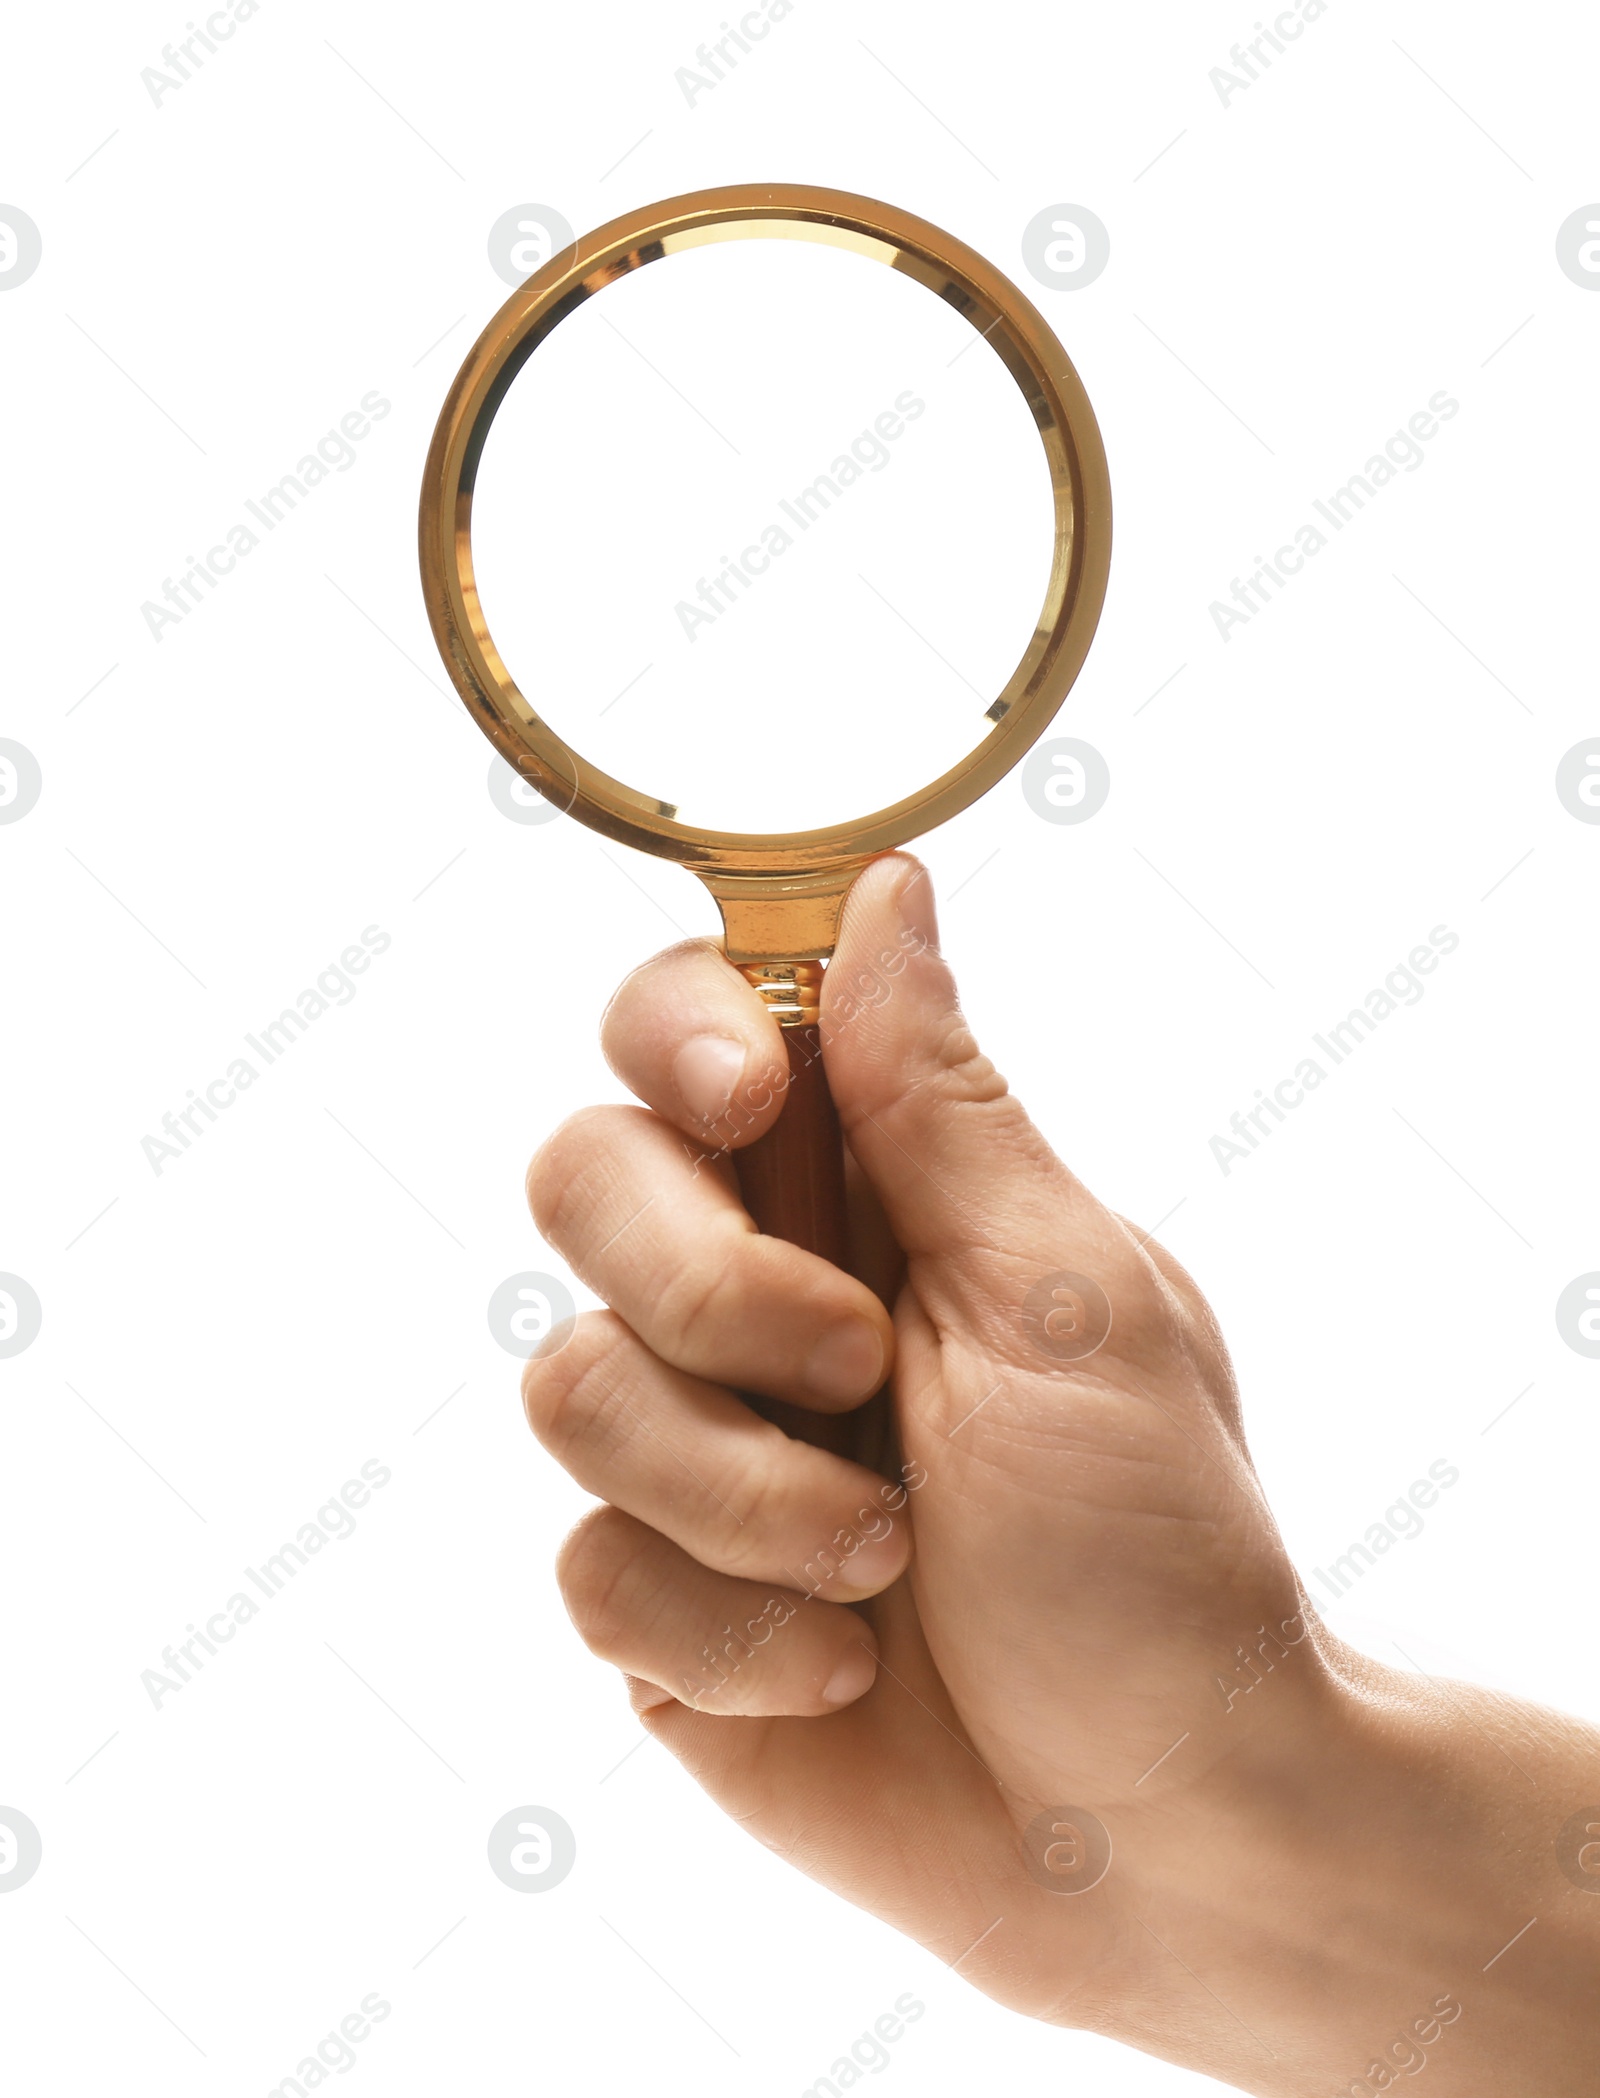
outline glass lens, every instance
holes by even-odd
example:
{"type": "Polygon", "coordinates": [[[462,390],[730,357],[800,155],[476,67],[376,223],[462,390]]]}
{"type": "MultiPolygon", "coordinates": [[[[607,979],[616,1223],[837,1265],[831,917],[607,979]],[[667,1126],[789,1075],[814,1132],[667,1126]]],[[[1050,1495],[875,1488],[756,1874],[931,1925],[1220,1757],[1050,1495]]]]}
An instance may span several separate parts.
{"type": "Polygon", "coordinates": [[[535,711],[578,753],[698,828],[779,834],[856,819],[903,799],[967,757],[992,730],[987,711],[1013,671],[1036,625],[1051,564],[1052,504],[1047,462],[1027,404],[998,357],[958,312],[906,275],[852,252],[785,237],[717,242],[648,264],[584,303],[541,344],[511,385],[484,446],[473,505],[473,561],[486,620],[502,658],[535,711]]]}

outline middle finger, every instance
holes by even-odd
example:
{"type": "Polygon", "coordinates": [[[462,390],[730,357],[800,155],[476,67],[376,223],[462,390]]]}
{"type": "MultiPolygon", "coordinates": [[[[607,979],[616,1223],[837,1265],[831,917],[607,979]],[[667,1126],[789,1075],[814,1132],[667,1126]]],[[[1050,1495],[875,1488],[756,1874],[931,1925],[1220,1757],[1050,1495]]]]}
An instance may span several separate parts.
{"type": "Polygon", "coordinates": [[[813,1254],[757,1232],[719,1165],[690,1157],[680,1136],[649,1110],[611,1105],[592,1109],[562,1124],[536,1155],[527,1175],[530,1206],[541,1234],[657,1355],[693,1375],[829,1413],[858,1405],[881,1386],[893,1356],[893,1328],[883,1305],[864,1284],[813,1254]]]}

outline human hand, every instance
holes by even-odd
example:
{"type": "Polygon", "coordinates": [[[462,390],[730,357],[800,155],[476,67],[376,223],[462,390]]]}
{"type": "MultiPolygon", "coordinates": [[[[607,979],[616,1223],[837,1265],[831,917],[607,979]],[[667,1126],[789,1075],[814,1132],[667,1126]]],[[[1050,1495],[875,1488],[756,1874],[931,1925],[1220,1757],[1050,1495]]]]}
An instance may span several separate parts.
{"type": "Polygon", "coordinates": [[[915,861],[897,855],[872,864],[852,889],[822,998],[825,1062],[852,1156],[852,1275],[753,1230],[723,1150],[761,1135],[781,1110],[782,1043],[758,996],[708,943],[675,948],[628,978],[604,1018],[605,1053],[644,1107],[597,1107],[562,1125],[529,1168],[538,1228],[612,1310],[583,1316],[562,1346],[529,1362],[523,1392],[534,1432],[602,1506],[580,1522],[560,1557],[567,1607],[592,1650],[625,1670],[642,1721],[751,1832],[803,1870],[914,1936],[1014,2009],[1107,2032],[1260,2092],[1287,2092],[1365,2060],[1392,2026],[1434,2030],[1442,2098],[1479,2045],[1440,2040],[1453,2016],[1431,2007],[1467,1969],[1442,1970],[1432,1940],[1409,1958],[1368,1942],[1376,1898],[1339,1887],[1357,1836],[1412,1850],[1433,1938],[1449,1941],[1452,1898],[1411,1790],[1450,1716],[1408,1677],[1397,1682],[1330,1640],[1307,1605],[1251,1467],[1226,1348],[1197,1286],[1157,1244],[1103,1207],[1046,1145],[969,1033],[938,946],[929,882],[915,861]],[[854,1458],[788,1438],[735,1393],[836,1415],[859,1408],[854,1458]],[[1334,1901],[1339,1925],[1319,1966],[1307,1936],[1306,1905],[1334,1901]]]}

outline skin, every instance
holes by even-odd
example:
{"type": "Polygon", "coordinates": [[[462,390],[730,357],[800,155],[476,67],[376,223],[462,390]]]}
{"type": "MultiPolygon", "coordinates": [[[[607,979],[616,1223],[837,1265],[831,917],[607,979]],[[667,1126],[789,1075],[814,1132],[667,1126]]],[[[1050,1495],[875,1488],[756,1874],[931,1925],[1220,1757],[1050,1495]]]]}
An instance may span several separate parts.
{"type": "Polygon", "coordinates": [[[1160,1246],[1103,1207],[1046,1145],[968,1030],[943,959],[925,870],[900,854],[872,863],[852,889],[823,997],[825,1061],[851,1154],[851,1274],[754,1230],[726,1154],[764,1132],[781,1110],[781,1037],[756,996],[711,944],[675,947],[625,981],[602,1024],[607,1060],[643,1106],[597,1106],[559,1127],[529,1168],[529,1198],[539,1230],[605,1303],[528,1364],[523,1395],[533,1432],[600,1505],[578,1524],[558,1560],[566,1607],[591,1650],[623,1671],[640,1721],[748,1831],[800,1869],[923,1943],[998,2001],[1042,2020],[1089,2029],[1270,2098],[1374,2092],[1426,2065],[1431,2095],[1592,2092],[1600,1959],[1600,1735],[1574,1720],[1462,1685],[1385,1669],[1332,1637],[1301,1590],[1250,1462],[1228,1351],[1197,1286],[1160,1246]],[[815,1448],[761,1417],[737,1393],[784,1403],[840,1448],[815,1448]]]}

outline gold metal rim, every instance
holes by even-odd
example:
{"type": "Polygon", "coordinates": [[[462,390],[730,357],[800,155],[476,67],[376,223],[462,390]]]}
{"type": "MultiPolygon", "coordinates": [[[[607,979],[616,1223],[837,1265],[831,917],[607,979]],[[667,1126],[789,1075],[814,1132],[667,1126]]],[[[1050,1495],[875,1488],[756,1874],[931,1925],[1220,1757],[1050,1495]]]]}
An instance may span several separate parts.
{"type": "Polygon", "coordinates": [[[437,645],[458,691],[503,758],[546,797],[600,833],[691,867],[722,898],[730,891],[832,900],[863,862],[945,822],[1003,777],[1047,727],[1083,663],[1103,604],[1110,558],[1110,487],[1102,440],[1088,397],[1063,347],[1030,301],[983,257],[936,226],[882,202],[824,188],[787,184],[732,186],[696,192],[625,215],[579,238],[514,291],[470,350],[444,403],[429,450],[420,504],[419,537],[424,596],[437,645]],[[543,721],[498,654],[479,603],[472,563],[472,495],[476,467],[497,409],[525,361],[561,320],[622,275],[691,246],[740,237],[797,237],[856,250],[914,277],[956,309],[1002,358],[1035,418],[1051,474],[1055,548],[1042,609],[1021,661],[991,708],[995,730],[959,764],[915,793],[862,819],[780,837],[707,830],[677,822],[662,806],[587,762],[543,721]]]}

